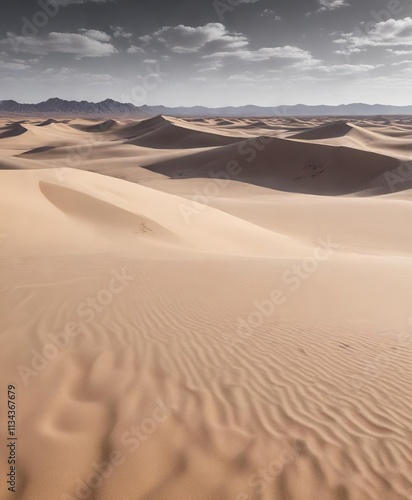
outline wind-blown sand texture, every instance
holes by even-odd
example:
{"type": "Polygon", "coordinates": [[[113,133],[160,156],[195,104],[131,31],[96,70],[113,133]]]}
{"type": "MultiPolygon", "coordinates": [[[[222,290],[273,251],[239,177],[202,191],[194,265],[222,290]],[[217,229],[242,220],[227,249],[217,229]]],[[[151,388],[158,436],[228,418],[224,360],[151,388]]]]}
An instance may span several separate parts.
{"type": "Polygon", "coordinates": [[[270,119],[183,119],[161,116],[145,120],[106,120],[0,119],[0,212],[1,368],[0,429],[1,499],[186,500],[404,500],[412,498],[412,167],[412,118],[305,119],[281,117],[270,119]],[[6,412],[8,384],[17,390],[17,493],[7,491],[8,456],[6,412]]]}

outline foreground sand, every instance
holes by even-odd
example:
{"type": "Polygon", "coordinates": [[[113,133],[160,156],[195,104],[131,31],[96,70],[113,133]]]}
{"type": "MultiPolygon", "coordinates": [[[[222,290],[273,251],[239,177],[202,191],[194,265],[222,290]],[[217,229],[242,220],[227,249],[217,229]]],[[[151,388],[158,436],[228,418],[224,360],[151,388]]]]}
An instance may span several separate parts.
{"type": "Polygon", "coordinates": [[[412,233],[408,228],[412,215],[412,194],[408,161],[412,152],[412,119],[344,121],[286,119],[192,120],[159,117],[146,121],[88,121],[0,120],[0,322],[1,382],[0,414],[5,416],[8,384],[17,387],[17,493],[7,492],[7,426],[3,419],[0,428],[1,499],[45,500],[68,499],[128,500],[147,499],[405,500],[412,498],[412,233]]]}

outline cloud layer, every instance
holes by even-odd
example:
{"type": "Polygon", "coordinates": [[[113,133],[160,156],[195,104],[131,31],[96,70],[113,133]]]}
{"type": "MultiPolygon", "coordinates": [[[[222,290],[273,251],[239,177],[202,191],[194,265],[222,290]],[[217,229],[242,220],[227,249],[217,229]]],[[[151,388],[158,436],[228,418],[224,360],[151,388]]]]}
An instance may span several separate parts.
{"type": "Polygon", "coordinates": [[[141,2],[134,0],[55,0],[60,7],[71,7],[47,12],[37,2],[34,9],[21,9],[21,2],[10,2],[6,13],[8,33],[0,38],[0,67],[3,96],[27,101],[26,96],[47,97],[51,87],[57,95],[68,98],[93,98],[133,99],[133,95],[145,96],[145,102],[181,105],[184,99],[188,104],[223,105],[255,102],[264,105],[293,104],[294,100],[310,103],[339,103],[349,101],[409,102],[412,49],[412,23],[409,0],[373,0],[373,7],[367,2],[351,0],[299,0],[271,3],[266,0],[196,0],[191,8],[177,8],[167,0],[141,2]],[[81,84],[69,85],[74,78],[81,84]],[[33,29],[26,28],[30,22],[33,29]],[[161,74],[161,83],[156,79],[161,74]]]}

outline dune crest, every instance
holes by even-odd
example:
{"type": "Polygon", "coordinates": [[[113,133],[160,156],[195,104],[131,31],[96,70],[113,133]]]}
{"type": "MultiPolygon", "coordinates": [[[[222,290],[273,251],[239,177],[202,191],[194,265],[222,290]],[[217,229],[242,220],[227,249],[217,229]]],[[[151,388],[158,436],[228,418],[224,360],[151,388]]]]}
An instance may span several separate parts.
{"type": "Polygon", "coordinates": [[[351,132],[352,128],[351,124],[345,121],[336,121],[338,122],[318,126],[297,134],[290,136],[290,138],[294,139],[315,140],[331,138],[341,137],[351,132]]]}

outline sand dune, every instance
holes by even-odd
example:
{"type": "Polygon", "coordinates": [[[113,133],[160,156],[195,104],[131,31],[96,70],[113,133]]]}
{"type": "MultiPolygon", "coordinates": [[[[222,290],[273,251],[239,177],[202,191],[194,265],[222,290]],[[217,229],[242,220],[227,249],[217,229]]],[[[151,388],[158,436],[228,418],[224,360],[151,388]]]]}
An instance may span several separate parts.
{"type": "Polygon", "coordinates": [[[253,256],[258,252],[263,258],[272,256],[274,247],[279,257],[294,256],[304,257],[308,250],[307,245],[286,236],[268,231],[259,226],[206,206],[196,217],[196,223],[191,226],[190,221],[192,207],[188,202],[178,197],[142,186],[96,174],[68,169],[63,171],[37,170],[18,172],[3,172],[2,184],[5,191],[3,202],[5,213],[14,213],[13,219],[2,220],[2,227],[10,236],[3,244],[2,249],[13,253],[14,244],[18,248],[24,248],[20,238],[26,238],[25,230],[32,222],[35,228],[31,237],[29,254],[52,255],[86,253],[106,253],[110,251],[121,251],[144,255],[157,244],[159,252],[167,256],[172,247],[210,254],[246,256],[253,256]],[[36,221],[48,222],[37,226],[36,221]],[[25,205],[21,205],[21,198],[25,198],[25,205]],[[227,227],[231,227],[231,234],[227,234],[227,227]],[[17,239],[14,243],[14,232],[17,239]]]}
{"type": "Polygon", "coordinates": [[[60,121],[50,118],[36,125],[39,127],[47,126],[56,123],[64,123],[64,121],[60,121]]]}
{"type": "Polygon", "coordinates": [[[290,138],[299,139],[311,140],[342,137],[352,131],[350,124],[344,121],[340,121],[330,124],[320,125],[295,135],[290,136],[290,138]]]}
{"type": "Polygon", "coordinates": [[[297,192],[322,195],[351,194],[368,187],[368,183],[380,175],[399,166],[400,161],[393,157],[345,147],[337,147],[269,137],[259,137],[246,140],[238,144],[196,153],[192,156],[186,156],[184,162],[176,158],[151,164],[145,163],[145,167],[173,178],[182,177],[213,177],[226,171],[236,162],[232,169],[236,174],[230,176],[239,181],[270,187],[290,192],[297,192]]]}
{"type": "MultiPolygon", "coordinates": [[[[412,325],[410,295],[412,276],[412,235],[407,226],[412,213],[412,186],[407,164],[401,164],[412,136],[410,119],[257,118],[231,119],[157,117],[146,120],[25,120],[20,123],[0,119],[0,328],[1,375],[5,388],[14,384],[17,392],[17,493],[8,492],[6,481],[0,482],[0,498],[28,500],[187,500],[410,500],[412,493],[411,467],[412,459],[412,325]]],[[[0,452],[0,462],[6,465],[9,452],[4,445],[0,452]]],[[[0,426],[1,442],[6,443],[7,426],[0,426]]],[[[6,399],[0,399],[0,414],[6,415],[6,399]]]]}
{"type": "Polygon", "coordinates": [[[79,130],[86,132],[98,132],[103,133],[116,127],[119,123],[118,121],[110,119],[96,124],[73,124],[72,127],[79,130]]]}
{"type": "Polygon", "coordinates": [[[240,141],[239,138],[203,130],[199,126],[194,129],[185,124],[183,120],[171,119],[167,117],[160,116],[155,118],[147,120],[133,126],[128,126],[119,133],[120,136],[127,136],[128,140],[127,143],[147,147],[164,149],[169,148],[175,149],[219,146],[240,141]]]}
{"type": "Polygon", "coordinates": [[[0,128],[0,139],[3,139],[9,137],[16,137],[21,135],[27,132],[27,128],[26,128],[18,122],[5,126],[0,128]]]}
{"type": "Polygon", "coordinates": [[[353,123],[343,121],[313,127],[297,134],[287,136],[291,139],[301,139],[311,141],[316,141],[322,144],[331,145],[346,146],[355,149],[374,152],[389,155],[393,155],[400,160],[409,160],[412,151],[412,147],[410,141],[410,132],[405,130],[396,132],[390,126],[383,128],[371,127],[365,128],[353,123]]]}

